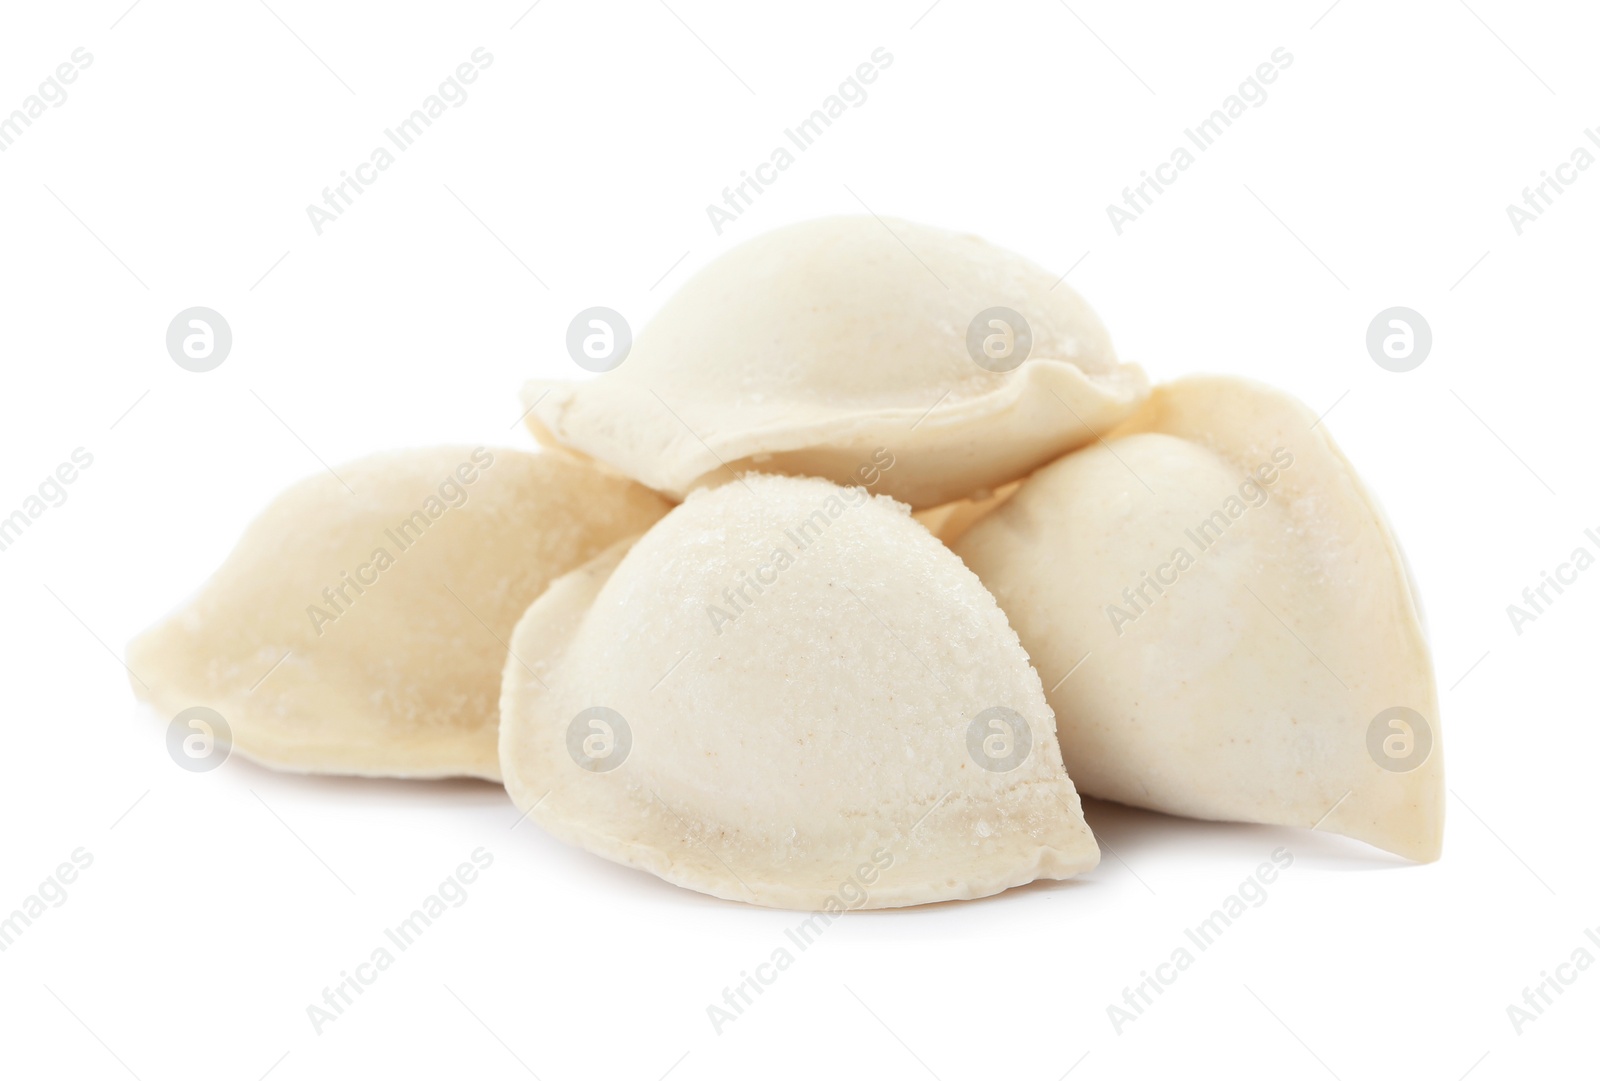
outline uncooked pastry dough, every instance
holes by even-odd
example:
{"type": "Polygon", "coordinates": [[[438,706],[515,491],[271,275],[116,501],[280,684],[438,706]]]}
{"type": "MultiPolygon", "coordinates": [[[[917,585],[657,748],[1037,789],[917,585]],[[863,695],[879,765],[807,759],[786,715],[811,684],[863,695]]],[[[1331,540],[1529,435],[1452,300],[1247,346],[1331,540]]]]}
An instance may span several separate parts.
{"type": "Polygon", "coordinates": [[[1040,682],[999,608],[973,575],[894,501],[815,479],[750,475],[716,489],[695,493],[630,548],[625,543],[551,586],[517,626],[507,669],[502,699],[501,760],[508,791],[518,806],[555,835],[604,856],[714,896],[779,907],[820,910],[889,907],[987,895],[1040,878],[1066,878],[1094,866],[1099,855],[1062,762],[1040,682]],[[975,717],[994,706],[1016,712],[1022,732],[990,715],[977,726],[978,751],[969,751],[975,717]]]}
{"type": "Polygon", "coordinates": [[[533,382],[523,390],[530,425],[541,440],[578,449],[677,499],[701,484],[722,483],[747,470],[819,476],[844,484],[861,483],[918,507],[932,507],[1010,482],[1103,432],[1131,413],[1149,392],[1142,370],[1117,362],[1106,330],[1084,301],[1054,275],[976,237],[874,217],[836,217],[784,227],[738,247],[697,273],[645,327],[619,369],[579,384],[533,382]],[[967,346],[974,318],[996,306],[1023,314],[1033,337],[1026,360],[1012,372],[994,372],[978,365],[967,346]],[[893,467],[874,470],[886,451],[893,467]]]}
{"type": "Polygon", "coordinates": [[[1012,482],[993,492],[983,491],[973,493],[966,498],[936,507],[915,511],[913,516],[935,536],[947,545],[951,545],[969,530],[976,522],[1002,504],[1022,485],[1022,479],[1012,482]]]}
{"type": "Polygon", "coordinates": [[[996,596],[1051,691],[1063,751],[1084,794],[1198,818],[1312,826],[1358,838],[1415,860],[1434,860],[1440,852],[1444,794],[1436,693],[1431,662],[1401,555],[1383,518],[1316,415],[1283,393],[1234,378],[1191,378],[1157,388],[1147,405],[1101,445],[1079,451],[1037,472],[1003,505],[975,524],[953,547],[996,596]]]}
{"type": "Polygon", "coordinates": [[[567,455],[440,446],[376,455],[300,482],[279,495],[249,527],[225,562],[187,605],[131,643],[127,654],[136,690],[169,715],[197,704],[219,710],[231,728],[234,747],[262,763],[297,771],[412,777],[464,775],[498,779],[497,702],[508,637],[517,619],[552,579],[660,518],[670,507],[654,493],[567,455]]]}

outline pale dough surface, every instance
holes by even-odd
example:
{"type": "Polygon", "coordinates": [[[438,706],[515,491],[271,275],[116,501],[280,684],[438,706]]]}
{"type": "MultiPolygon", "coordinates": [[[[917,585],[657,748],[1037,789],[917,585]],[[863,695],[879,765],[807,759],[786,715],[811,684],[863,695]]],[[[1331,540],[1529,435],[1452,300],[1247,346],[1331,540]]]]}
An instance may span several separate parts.
{"type": "Polygon", "coordinates": [[[551,580],[664,515],[670,505],[654,493],[570,456],[493,448],[440,447],[375,455],[301,481],[278,496],[248,528],[224,563],[185,605],[129,644],[128,666],[148,688],[135,688],[169,716],[194,705],[222,712],[238,750],[269,765],[297,771],[410,777],[499,776],[496,727],[500,677],[513,624],[551,580]]]}
{"type": "MultiPolygon", "coordinates": [[[[1097,864],[1098,852],[1053,738],[1054,722],[1037,676],[1000,609],[974,576],[896,502],[817,480],[754,475],[692,496],[630,548],[623,544],[555,585],[531,607],[515,632],[502,695],[501,759],[507,788],[516,804],[555,836],[703,893],[770,906],[826,910],[844,894],[867,896],[843,907],[889,907],[987,895],[1040,878],[1067,878],[1097,864]],[[1031,751],[1005,772],[982,768],[968,751],[971,719],[998,705],[1025,719],[1031,751]],[[632,744],[615,769],[581,769],[568,742],[576,718],[597,706],[624,717],[632,744]]],[[[584,722],[579,731],[605,743],[608,734],[584,722]]]]}
{"type": "Polygon", "coordinates": [[[534,434],[609,463],[627,475],[674,497],[749,470],[818,476],[843,484],[862,483],[917,507],[933,507],[1014,480],[1074,447],[1086,444],[1132,412],[1149,392],[1142,370],[1117,361],[1109,336],[1093,310],[1053,273],[976,237],[907,222],[862,216],[819,219],[782,228],[736,247],[694,275],[641,332],[620,368],[582,383],[530,382],[523,393],[534,434]],[[1023,315],[1033,338],[1024,362],[1010,372],[980,368],[967,347],[969,324],[995,306],[1023,315]],[[895,462],[874,483],[860,473],[885,449],[895,462]]]}
{"type": "MultiPolygon", "coordinates": [[[[1352,836],[1418,861],[1438,858],[1443,824],[1442,747],[1432,663],[1403,561],[1384,519],[1317,417],[1292,397],[1237,378],[1195,377],[1158,387],[1145,407],[1107,439],[1040,470],[954,544],[954,549],[993,592],[1049,686],[1064,754],[1083,793],[1185,816],[1312,827],[1352,836]],[[1403,773],[1380,767],[1368,747],[1369,726],[1380,713],[1400,706],[1420,713],[1432,742],[1427,758],[1403,773]]],[[[1405,735],[1385,721],[1382,727],[1403,762],[1405,735]]]]}

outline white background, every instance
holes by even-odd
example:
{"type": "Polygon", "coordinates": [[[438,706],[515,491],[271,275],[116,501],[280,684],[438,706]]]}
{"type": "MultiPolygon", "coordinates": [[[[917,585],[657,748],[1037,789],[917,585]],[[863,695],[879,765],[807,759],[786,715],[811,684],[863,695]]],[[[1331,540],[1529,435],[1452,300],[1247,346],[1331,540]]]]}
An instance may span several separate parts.
{"type": "Polygon", "coordinates": [[[14,108],[80,45],[95,57],[69,94],[0,155],[1,513],[10,513],[80,445],[95,463],[0,561],[6,736],[0,759],[0,910],[10,911],[79,846],[94,864],[0,959],[0,1073],[144,1078],[477,1077],[1060,1077],[1409,1078],[1593,1076],[1600,965],[1518,1036],[1505,1011],[1600,925],[1594,839],[1597,569],[1516,635],[1505,608],[1600,526],[1594,447],[1597,168],[1518,236],[1504,210],[1600,126],[1593,9],[1505,0],[1122,6],[1104,0],[772,5],[646,0],[620,3],[314,4],[301,0],[120,0],[0,10],[0,113],[14,108]],[[761,230],[861,208],[979,233],[1060,272],[1098,308],[1124,357],[1162,379],[1197,370],[1242,373],[1285,387],[1318,411],[1388,510],[1416,571],[1432,628],[1450,792],[1444,859],[1419,868],[1339,837],[1286,829],[1197,823],[1091,803],[1088,816],[1108,854],[1094,873],[977,902],[844,918],[719,1036],[705,1008],[778,946],[798,915],[709,900],[553,842],[486,783],[359,782],[278,775],[238,759],[196,776],[167,758],[164,718],[135,706],[119,658],[126,640],[197,586],[268,497],[299,477],[380,448],[458,441],[528,446],[515,391],[527,376],[576,374],[561,345],[567,320],[591,304],[621,309],[637,327],[697,267],[761,230]],[[495,857],[469,896],[319,1037],[305,1010],[478,846],[495,857]],[[319,237],[304,212],[479,45],[495,57],[472,91],[319,237]],[[1296,857],[1269,895],[1120,1036],[1105,1012],[1279,845],[1296,857]],[[1295,58],[1269,93],[1120,237],[1104,211],[1280,45],[1295,58]],[[855,107],[719,237],[704,211],[880,45],[895,59],[855,107]],[[178,369],[163,347],[168,321],[194,304],[223,312],[236,338],[229,360],[203,376],[178,369]],[[1433,353],[1409,374],[1381,371],[1364,349],[1367,323],[1394,304],[1417,308],[1433,326],[1433,353]]]}

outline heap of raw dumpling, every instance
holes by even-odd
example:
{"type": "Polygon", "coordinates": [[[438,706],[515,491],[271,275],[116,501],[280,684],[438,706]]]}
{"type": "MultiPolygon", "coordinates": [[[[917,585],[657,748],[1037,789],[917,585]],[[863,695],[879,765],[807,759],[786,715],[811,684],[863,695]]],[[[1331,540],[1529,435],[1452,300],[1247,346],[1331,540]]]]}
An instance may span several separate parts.
{"type": "Polygon", "coordinates": [[[1413,588],[1388,525],[1321,424],[1293,398],[1242,380],[1196,377],[1151,389],[1139,368],[1120,363],[1092,310],[1045,270],[980,240],[908,223],[849,217],[793,225],[742,245],[700,271],[641,332],[622,366],[587,382],[529,384],[524,397],[541,453],[443,448],[378,456],[293,487],[269,507],[193,601],[131,645],[128,662],[145,695],[164,711],[205,705],[224,713],[239,751],[278,768],[337,773],[502,778],[517,807],[552,833],[598,854],[720,898],[829,912],[985,896],[1032,880],[1071,877],[1098,862],[1078,792],[1180,815],[1330,829],[1420,861],[1439,856],[1443,789],[1435,688],[1413,588]]]}

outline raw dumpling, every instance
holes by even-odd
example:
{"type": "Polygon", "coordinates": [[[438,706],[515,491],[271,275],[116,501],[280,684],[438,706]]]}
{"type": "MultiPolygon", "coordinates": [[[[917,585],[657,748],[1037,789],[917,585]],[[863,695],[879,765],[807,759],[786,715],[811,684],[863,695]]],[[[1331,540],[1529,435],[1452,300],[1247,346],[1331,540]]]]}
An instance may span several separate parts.
{"type": "Polygon", "coordinates": [[[836,912],[984,896],[1037,879],[1067,878],[1096,865],[1098,852],[1059,754],[1041,684],[1000,609],[972,574],[894,501],[816,479],[751,475],[690,497],[630,548],[625,543],[550,587],[516,628],[506,672],[501,708],[501,767],[513,801],[553,834],[603,856],[714,896],[771,906],[836,912]]]}
{"type": "Polygon", "coordinates": [[[1157,388],[1146,406],[1101,445],[1079,451],[1037,472],[1004,504],[974,525],[953,547],[997,597],[1048,686],[1064,754],[1085,794],[1192,817],[1322,827],[1420,861],[1436,860],[1441,846],[1444,796],[1436,692],[1429,653],[1401,555],[1382,516],[1316,416],[1285,394],[1240,379],[1192,378],[1157,388]]]}
{"type": "Polygon", "coordinates": [[[186,606],[132,642],[127,659],[139,692],[167,714],[201,705],[219,711],[231,730],[232,746],[262,763],[297,771],[410,777],[475,776],[498,780],[497,701],[509,634],[519,616],[551,580],[659,519],[670,507],[658,495],[570,456],[457,446],[377,455],[304,480],[285,491],[250,525],[230,556],[186,606]]]}
{"type": "Polygon", "coordinates": [[[702,269],[655,315],[617,369],[584,384],[530,382],[523,395],[536,436],[608,462],[643,483],[678,498],[698,486],[749,471],[811,475],[872,488],[918,507],[931,507],[999,486],[1091,440],[1131,413],[1149,392],[1142,370],[1118,363],[1104,327],[1082,299],[1052,274],[981,239],[905,222],[839,216],[790,226],[749,241],[702,269]]]}

